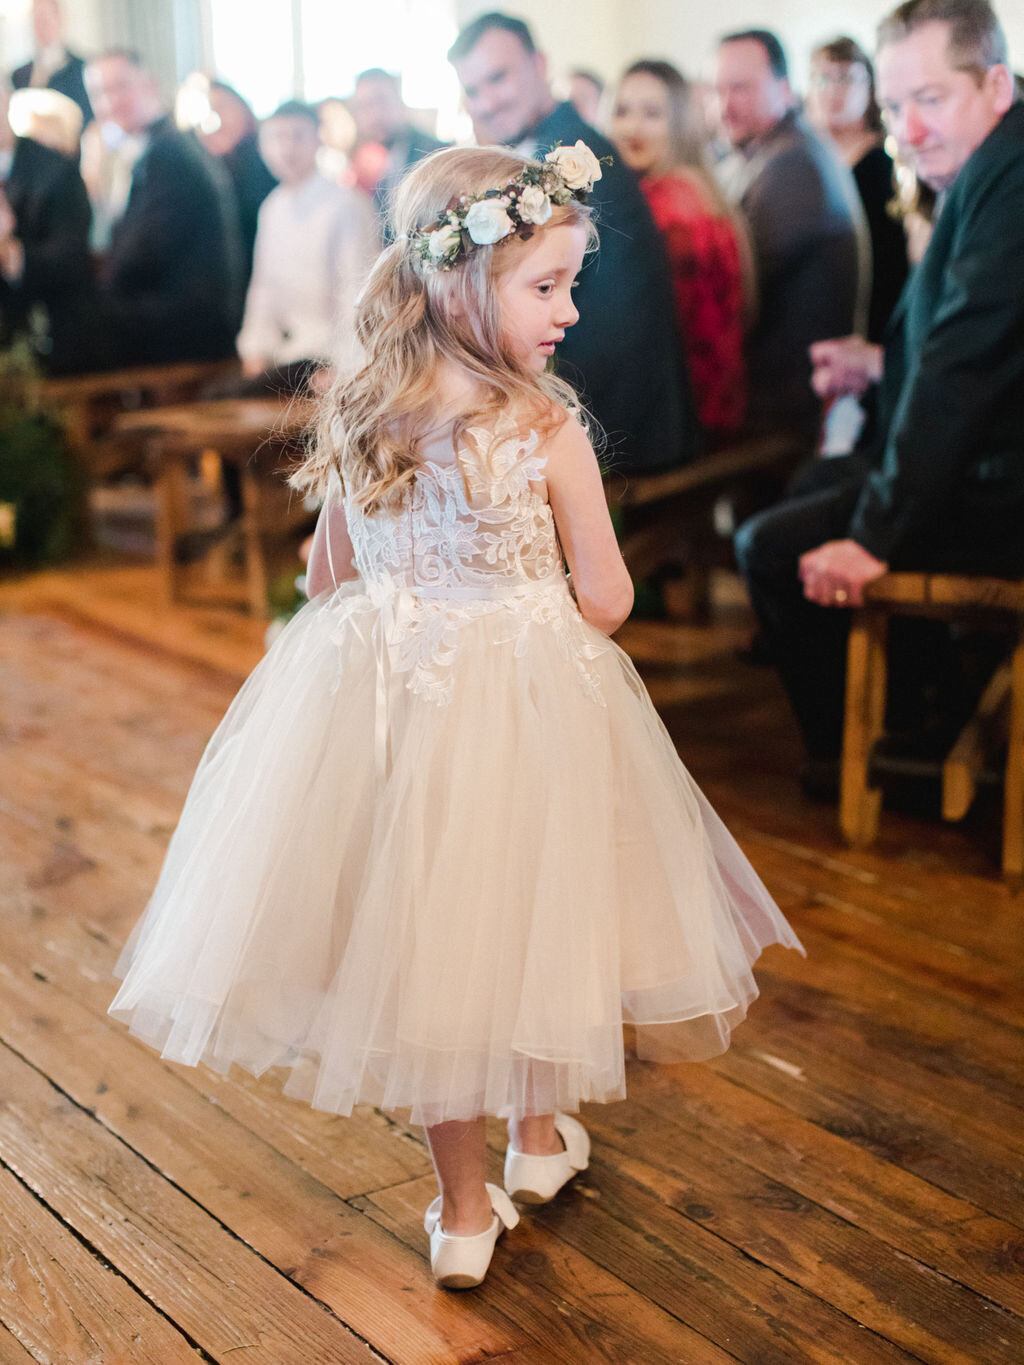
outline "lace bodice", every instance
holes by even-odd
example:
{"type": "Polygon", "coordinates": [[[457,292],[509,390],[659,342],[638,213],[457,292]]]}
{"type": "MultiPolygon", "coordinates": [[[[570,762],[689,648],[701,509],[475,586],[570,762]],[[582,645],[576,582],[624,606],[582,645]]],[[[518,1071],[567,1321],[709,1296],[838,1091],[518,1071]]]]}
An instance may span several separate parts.
{"type": "Polygon", "coordinates": [[[437,450],[439,458],[425,458],[401,513],[367,516],[349,502],[345,507],[359,575],[368,584],[390,578],[403,588],[472,597],[533,585],[562,575],[562,558],[550,509],[536,488],[543,483],[545,460],[537,456],[537,434],[495,433],[472,427],[456,455],[450,440],[427,446],[427,452],[437,450]]]}
{"type": "Polygon", "coordinates": [[[349,498],[344,503],[359,581],[338,590],[331,609],[345,619],[372,611],[381,672],[403,675],[407,688],[442,705],[451,700],[461,631],[483,616],[500,616],[499,644],[522,652],[530,629],[539,624],[555,631],[563,652],[571,659],[583,690],[603,705],[598,678],[590,662],[612,646],[603,636],[585,624],[570,593],[551,509],[543,496],[545,459],[537,454],[538,436],[500,428],[495,432],[471,427],[457,453],[450,438],[430,444],[401,511],[367,515],[349,498]]]}

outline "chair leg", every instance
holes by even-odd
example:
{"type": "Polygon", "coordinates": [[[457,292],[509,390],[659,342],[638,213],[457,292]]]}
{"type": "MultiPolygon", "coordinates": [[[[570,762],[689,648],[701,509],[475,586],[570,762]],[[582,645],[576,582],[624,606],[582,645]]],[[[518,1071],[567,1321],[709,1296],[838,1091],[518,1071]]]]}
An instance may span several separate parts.
{"type": "Polygon", "coordinates": [[[184,458],[176,451],[155,438],[150,442],[149,457],[158,470],[157,479],[156,557],[167,601],[173,603],[181,600],[183,593],[184,568],[177,561],[175,551],[177,540],[188,528],[188,486],[184,458]]]}
{"type": "Polygon", "coordinates": [[[840,828],[845,839],[854,847],[866,847],[877,835],[882,795],[881,790],[869,786],[869,764],[873,748],[883,731],[886,691],[886,648],[888,621],[884,612],[865,608],[855,615],[850,631],[847,660],[847,681],[840,795],[840,828]]]}
{"type": "Polygon", "coordinates": [[[1004,874],[1018,876],[1024,874],[1024,629],[1020,629],[1012,657],[1011,705],[1004,790],[1003,852],[1002,865],[1004,874]]]}
{"type": "Polygon", "coordinates": [[[243,505],[243,522],[246,551],[246,573],[250,612],[258,619],[268,617],[268,606],[269,570],[264,542],[265,523],[263,490],[260,477],[250,464],[243,464],[241,474],[243,505]]]}

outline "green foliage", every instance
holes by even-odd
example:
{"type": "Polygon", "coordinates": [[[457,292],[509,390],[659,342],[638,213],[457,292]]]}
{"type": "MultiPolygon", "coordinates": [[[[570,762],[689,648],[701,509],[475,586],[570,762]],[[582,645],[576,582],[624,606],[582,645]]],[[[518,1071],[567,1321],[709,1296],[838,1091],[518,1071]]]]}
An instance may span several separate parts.
{"type": "Polygon", "coordinates": [[[307,598],[298,586],[298,575],[294,568],[279,574],[269,582],[267,594],[268,604],[273,619],[289,620],[305,603],[307,598]]]}
{"type": "Polygon", "coordinates": [[[0,566],[30,566],[66,557],[75,546],[81,490],[59,421],[39,403],[39,373],[26,343],[18,343],[9,350],[0,352],[0,566]]]}

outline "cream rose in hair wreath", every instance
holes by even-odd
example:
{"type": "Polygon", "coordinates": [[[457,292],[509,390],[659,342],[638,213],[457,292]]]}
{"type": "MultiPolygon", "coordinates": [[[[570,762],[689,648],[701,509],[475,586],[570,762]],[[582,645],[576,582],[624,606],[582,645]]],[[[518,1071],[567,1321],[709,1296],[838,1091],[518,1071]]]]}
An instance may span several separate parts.
{"type": "Polygon", "coordinates": [[[578,140],[573,147],[559,146],[548,153],[543,164],[529,166],[502,187],[489,189],[480,195],[462,196],[433,223],[413,233],[409,239],[421,273],[455,269],[474,247],[497,244],[514,235],[528,240],[535,226],[542,226],[550,219],[554,205],[564,205],[574,199],[583,202],[602,175],[601,162],[584,142],[578,140]]]}

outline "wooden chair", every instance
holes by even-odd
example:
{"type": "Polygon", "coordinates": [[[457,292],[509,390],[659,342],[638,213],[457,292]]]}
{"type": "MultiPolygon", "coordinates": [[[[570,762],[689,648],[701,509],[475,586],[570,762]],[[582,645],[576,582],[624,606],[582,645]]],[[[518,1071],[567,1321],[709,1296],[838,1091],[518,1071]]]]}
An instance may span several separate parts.
{"type": "Polygon", "coordinates": [[[840,795],[840,826],[845,839],[856,848],[870,844],[877,834],[882,797],[871,772],[872,751],[883,733],[887,682],[886,648],[889,618],[895,614],[926,616],[953,622],[996,625],[1011,632],[1013,643],[1010,660],[995,673],[976,711],[942,764],[943,817],[950,820],[963,818],[972,803],[984,765],[986,750],[1006,736],[1002,865],[1005,875],[1024,874],[1024,581],[942,574],[890,573],[868,586],[865,606],[854,613],[848,648],[845,722],[840,795]]]}
{"type": "MultiPolygon", "coordinates": [[[[167,600],[174,602],[193,599],[241,601],[258,617],[268,614],[267,590],[276,555],[310,516],[300,496],[288,490],[281,466],[297,454],[316,409],[310,399],[264,398],[213,400],[155,408],[120,416],[115,423],[116,432],[135,434],[145,440],[149,462],[155,471],[158,507],[156,556],[167,600]],[[190,530],[187,490],[187,469],[206,450],[214,450],[221,459],[239,468],[244,509],[237,548],[243,561],[243,581],[239,591],[224,572],[215,575],[212,590],[199,594],[189,567],[178,562],[176,550],[180,538],[190,530]]],[[[288,553],[289,562],[294,561],[294,547],[288,553]]],[[[224,560],[214,552],[209,560],[224,560]]]]}
{"type": "Polygon", "coordinates": [[[113,425],[117,414],[192,400],[210,384],[230,378],[239,372],[236,358],[214,361],[193,361],[144,366],[43,380],[39,386],[42,399],[60,409],[67,437],[76,460],[90,484],[122,470],[136,456],[138,447],[125,432],[114,432],[113,425]]]}
{"type": "Polygon", "coordinates": [[[790,473],[807,450],[791,436],[775,434],[738,440],[701,456],[685,466],[656,473],[624,476],[613,471],[605,485],[611,511],[621,514],[620,546],[628,568],[635,579],[646,579],[663,566],[685,559],[691,597],[698,612],[708,604],[708,574],[714,557],[712,545],[712,507],[718,498],[761,476],[784,476],[790,473]]]}

